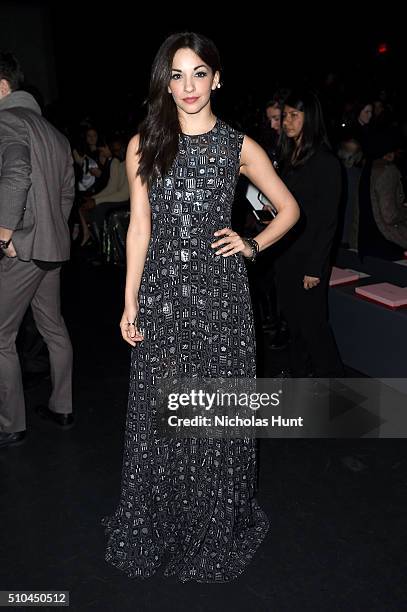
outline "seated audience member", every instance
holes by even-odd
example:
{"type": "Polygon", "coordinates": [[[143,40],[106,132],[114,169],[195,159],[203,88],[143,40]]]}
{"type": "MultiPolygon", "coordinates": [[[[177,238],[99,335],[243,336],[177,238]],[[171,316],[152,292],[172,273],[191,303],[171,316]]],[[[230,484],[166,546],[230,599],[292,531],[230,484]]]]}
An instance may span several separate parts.
{"type": "Polygon", "coordinates": [[[79,212],[83,231],[82,247],[91,240],[91,232],[87,223],[91,223],[92,230],[100,245],[102,239],[104,219],[107,213],[120,205],[126,205],[129,201],[129,189],[126,171],[125,159],[125,149],[122,143],[116,140],[112,145],[112,152],[113,156],[110,166],[110,173],[109,180],[105,188],[84,202],[80,208],[79,212]]]}
{"type": "Polygon", "coordinates": [[[396,135],[392,132],[387,132],[376,136],[374,160],[372,166],[370,185],[373,216],[380,231],[386,239],[398,245],[407,250],[407,205],[403,189],[401,173],[394,162],[397,145],[396,135]]]}
{"type": "MultiPolygon", "coordinates": [[[[392,161],[396,146],[394,142],[394,133],[384,132],[376,133],[371,145],[371,160],[367,160],[363,168],[359,184],[359,216],[358,249],[360,257],[371,256],[392,260],[397,260],[403,258],[403,239],[403,225],[405,228],[405,220],[403,224],[404,199],[400,171],[392,161]]],[[[407,232],[404,228],[404,238],[407,232]]]]}

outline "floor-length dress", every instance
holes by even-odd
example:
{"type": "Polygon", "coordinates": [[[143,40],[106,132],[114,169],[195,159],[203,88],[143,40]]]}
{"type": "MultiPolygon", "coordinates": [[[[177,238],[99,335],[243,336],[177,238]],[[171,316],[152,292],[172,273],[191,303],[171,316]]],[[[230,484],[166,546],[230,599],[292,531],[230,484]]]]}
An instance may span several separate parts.
{"type": "Polygon", "coordinates": [[[178,153],[168,174],[153,183],[149,195],[152,212],[152,232],[139,292],[139,326],[145,338],[132,349],[129,396],[125,432],[120,501],[114,513],[101,519],[108,537],[105,560],[132,577],[149,578],[161,564],[166,576],[176,575],[181,581],[224,582],[234,579],[243,572],[268,531],[268,518],[256,500],[257,460],[255,439],[183,438],[162,437],[157,432],[155,390],[158,378],[180,374],[189,377],[255,377],[255,351],[253,317],[244,259],[241,253],[227,257],[216,255],[210,244],[215,241],[214,231],[231,226],[231,210],[239,172],[240,156],[244,135],[219,119],[209,132],[199,135],[180,134],[178,153]]]}

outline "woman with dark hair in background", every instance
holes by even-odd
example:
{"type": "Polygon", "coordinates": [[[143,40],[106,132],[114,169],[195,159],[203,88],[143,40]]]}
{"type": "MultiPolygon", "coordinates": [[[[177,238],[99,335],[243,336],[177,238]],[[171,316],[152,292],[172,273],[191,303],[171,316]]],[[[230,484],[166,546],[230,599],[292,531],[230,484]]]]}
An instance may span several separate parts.
{"type": "Polygon", "coordinates": [[[265,108],[265,114],[267,121],[267,129],[264,129],[263,138],[260,143],[268,154],[275,168],[277,165],[277,158],[278,144],[282,129],[282,114],[284,106],[284,99],[288,94],[288,90],[279,90],[267,101],[265,108]]]}
{"type": "MultiPolygon", "coordinates": [[[[256,329],[258,364],[257,372],[259,377],[270,376],[275,372],[276,364],[271,360],[266,360],[262,348],[266,346],[272,350],[279,350],[286,347],[288,334],[287,325],[281,314],[277,299],[274,275],[274,266],[275,256],[274,249],[267,249],[258,259],[257,265],[249,269],[249,279],[253,298],[256,329]]],[[[265,106],[262,128],[258,133],[255,138],[267,153],[274,167],[277,168],[278,145],[282,129],[282,113],[284,106],[284,100],[289,90],[281,89],[276,91],[268,100],[265,106]]],[[[251,205],[247,215],[246,228],[254,231],[270,222],[266,220],[256,221],[251,205]]],[[[265,205],[266,210],[273,209],[265,205]]]]}
{"type": "Polygon", "coordinates": [[[372,138],[372,133],[374,129],[372,120],[373,114],[373,102],[367,98],[357,101],[353,110],[353,118],[348,127],[349,127],[353,137],[361,144],[362,150],[365,158],[370,158],[370,153],[372,138]]]}
{"type": "Polygon", "coordinates": [[[334,377],[343,375],[343,368],[328,320],[327,298],[330,274],[330,253],[337,225],[338,208],[341,194],[341,174],[340,163],[331,151],[327,139],[320,103],[315,94],[308,91],[295,91],[286,98],[283,114],[283,128],[279,161],[280,175],[300,205],[301,213],[300,221],[284,238],[279,245],[280,254],[276,261],[276,278],[278,297],[291,334],[290,351],[291,374],[296,377],[303,377],[312,374],[318,377],[334,377]]]}
{"type": "Polygon", "coordinates": [[[124,312],[120,325],[123,339],[132,346],[130,383],[120,503],[113,515],[102,518],[109,537],[105,560],[134,577],[150,577],[163,563],[165,576],[175,575],[182,581],[225,582],[236,578],[245,568],[268,531],[268,519],[256,500],[256,439],[240,438],[176,437],[159,434],[156,384],[163,378],[218,378],[255,376],[255,352],[252,314],[244,257],[255,259],[257,253],[280,239],[297,221],[299,213],[295,200],[275,172],[265,152],[259,145],[215,116],[211,108],[211,96],[220,86],[220,59],[212,41],[195,33],[180,33],[169,36],[160,47],[152,67],[147,117],[129,144],[126,159],[131,198],[131,211],[127,242],[127,269],[124,312]],[[279,211],[277,218],[254,239],[244,239],[230,228],[231,210],[236,183],[240,172],[249,177],[273,202],[279,211]]]}

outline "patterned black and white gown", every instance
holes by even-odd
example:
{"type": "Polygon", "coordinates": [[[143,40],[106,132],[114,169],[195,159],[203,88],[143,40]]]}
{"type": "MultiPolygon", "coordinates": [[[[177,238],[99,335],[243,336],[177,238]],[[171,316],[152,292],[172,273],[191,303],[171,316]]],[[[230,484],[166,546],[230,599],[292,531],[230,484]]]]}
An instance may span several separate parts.
{"type": "Polygon", "coordinates": [[[217,118],[215,126],[204,135],[179,135],[179,151],[167,175],[155,181],[150,190],[150,201],[152,212],[152,232],[139,292],[139,324],[145,339],[132,348],[130,383],[125,433],[120,502],[114,513],[101,519],[108,537],[105,560],[132,577],[148,578],[162,565],[166,576],[174,575],[182,581],[229,582],[243,572],[268,531],[268,519],[255,498],[257,471],[256,440],[248,438],[230,439],[169,438],[158,435],[156,424],[155,391],[157,377],[182,375],[186,377],[255,377],[255,351],[253,317],[245,265],[241,253],[227,257],[216,256],[210,244],[215,241],[214,231],[231,225],[231,211],[239,170],[240,156],[244,135],[217,118]]]}

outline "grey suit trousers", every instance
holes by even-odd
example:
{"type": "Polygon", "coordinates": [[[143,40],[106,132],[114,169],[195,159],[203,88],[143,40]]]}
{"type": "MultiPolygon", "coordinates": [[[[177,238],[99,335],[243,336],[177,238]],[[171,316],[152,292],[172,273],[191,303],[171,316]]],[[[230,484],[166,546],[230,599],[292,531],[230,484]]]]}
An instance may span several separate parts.
{"type": "Polygon", "coordinates": [[[0,261],[0,431],[13,432],[26,430],[26,420],[24,396],[21,371],[15,343],[17,333],[26,310],[30,304],[37,327],[48,347],[51,372],[52,392],[49,402],[49,408],[55,412],[66,413],[72,412],[72,345],[60,309],[60,268],[49,270],[42,270],[31,261],[27,262],[14,258],[3,257],[0,261]]]}

